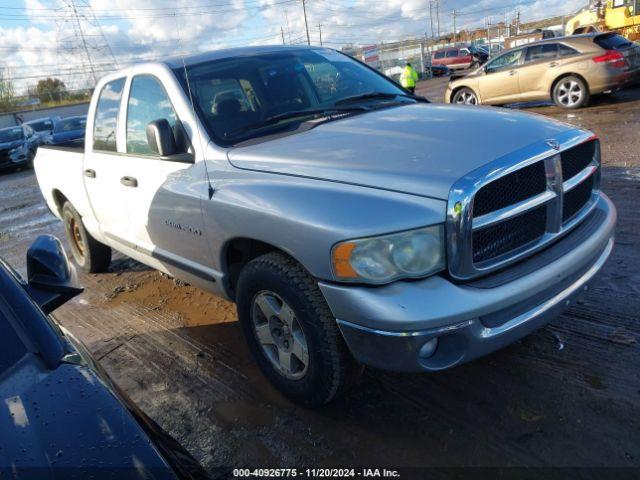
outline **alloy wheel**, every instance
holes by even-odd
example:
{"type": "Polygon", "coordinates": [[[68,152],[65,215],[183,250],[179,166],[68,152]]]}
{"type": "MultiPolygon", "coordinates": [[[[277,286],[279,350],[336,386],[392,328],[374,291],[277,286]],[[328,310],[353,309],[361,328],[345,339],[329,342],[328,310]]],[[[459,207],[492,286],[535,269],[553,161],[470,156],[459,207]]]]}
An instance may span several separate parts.
{"type": "Polygon", "coordinates": [[[454,99],[454,103],[456,104],[477,105],[477,98],[473,92],[467,91],[462,91],[457,93],[454,99]]]}
{"type": "Polygon", "coordinates": [[[564,82],[559,85],[557,94],[558,100],[563,106],[570,107],[574,106],[580,102],[583,96],[583,90],[580,84],[574,80],[564,82]]]}
{"type": "Polygon", "coordinates": [[[265,355],[276,370],[287,379],[299,380],[306,374],[309,363],[309,355],[307,341],[293,310],[280,296],[273,292],[266,290],[257,293],[252,301],[251,316],[256,337],[265,355]]]}

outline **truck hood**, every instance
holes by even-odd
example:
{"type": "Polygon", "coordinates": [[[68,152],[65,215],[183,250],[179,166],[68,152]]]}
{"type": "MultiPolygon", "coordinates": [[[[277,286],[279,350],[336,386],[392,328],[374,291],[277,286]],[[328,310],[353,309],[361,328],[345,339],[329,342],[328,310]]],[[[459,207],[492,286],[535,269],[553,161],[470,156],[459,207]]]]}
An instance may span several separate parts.
{"type": "Polygon", "coordinates": [[[441,105],[421,103],[379,110],[325,123],[302,133],[286,136],[256,144],[231,148],[228,153],[228,160],[237,168],[307,177],[384,189],[447,200],[451,185],[464,175],[489,162],[526,147],[575,129],[569,125],[535,115],[497,108],[441,105]]]}

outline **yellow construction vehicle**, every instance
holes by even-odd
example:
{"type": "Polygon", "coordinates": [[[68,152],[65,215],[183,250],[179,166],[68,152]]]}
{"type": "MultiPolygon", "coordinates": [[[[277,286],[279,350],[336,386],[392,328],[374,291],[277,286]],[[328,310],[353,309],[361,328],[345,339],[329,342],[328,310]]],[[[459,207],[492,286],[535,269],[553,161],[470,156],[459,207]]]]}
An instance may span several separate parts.
{"type": "Polygon", "coordinates": [[[640,39],[640,0],[608,0],[606,1],[591,1],[589,5],[566,23],[565,32],[569,35],[599,31],[614,31],[633,41],[640,39]]]}

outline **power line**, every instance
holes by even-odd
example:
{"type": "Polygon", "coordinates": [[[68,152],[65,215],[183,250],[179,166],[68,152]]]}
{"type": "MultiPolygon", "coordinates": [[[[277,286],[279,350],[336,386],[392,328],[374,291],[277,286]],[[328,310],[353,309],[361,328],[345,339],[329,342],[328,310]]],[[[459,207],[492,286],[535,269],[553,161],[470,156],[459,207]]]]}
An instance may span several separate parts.
{"type": "MultiPolygon", "coordinates": [[[[98,15],[94,15],[97,19],[104,20],[120,20],[143,19],[156,19],[180,17],[189,17],[207,15],[216,15],[226,13],[236,13],[242,9],[231,4],[226,4],[222,6],[228,6],[233,8],[214,10],[207,9],[199,11],[189,11],[183,12],[181,8],[174,8],[173,11],[168,11],[164,13],[136,15],[122,15],[124,14],[108,15],[104,14],[98,15]]],[[[278,5],[289,4],[297,2],[299,0],[283,0],[266,5],[262,3],[250,4],[251,8],[260,11],[264,11],[278,5]]],[[[25,14],[4,14],[0,13],[0,18],[6,21],[25,21],[33,19],[31,15],[25,14]]],[[[48,16],[48,20],[54,20],[64,16],[63,12],[61,16],[60,10],[55,10],[54,14],[48,16]]]]}

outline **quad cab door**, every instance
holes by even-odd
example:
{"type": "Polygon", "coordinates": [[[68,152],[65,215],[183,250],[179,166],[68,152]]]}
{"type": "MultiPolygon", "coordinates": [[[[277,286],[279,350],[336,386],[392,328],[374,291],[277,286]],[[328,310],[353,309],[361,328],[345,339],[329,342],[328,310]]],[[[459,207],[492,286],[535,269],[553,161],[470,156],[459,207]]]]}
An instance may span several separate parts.
{"type": "Polygon", "coordinates": [[[128,238],[146,258],[161,262],[164,269],[179,277],[183,277],[175,269],[208,281],[213,277],[207,266],[212,263],[205,235],[201,206],[201,202],[208,198],[208,184],[204,162],[196,162],[193,147],[160,80],[156,77],[148,74],[132,76],[126,102],[124,134],[126,167],[122,171],[121,183],[124,189],[124,198],[129,219],[130,232],[128,238]],[[172,128],[176,149],[175,154],[163,157],[156,153],[148,142],[146,130],[149,123],[161,119],[167,120],[172,128]]]}
{"type": "Polygon", "coordinates": [[[516,101],[520,93],[519,74],[524,55],[524,48],[509,51],[497,57],[485,65],[485,73],[479,77],[479,92],[482,99],[482,103],[496,104],[516,101]]]}
{"type": "Polygon", "coordinates": [[[125,187],[120,183],[120,179],[126,170],[126,160],[118,154],[117,139],[118,123],[126,77],[122,77],[108,82],[101,89],[96,106],[94,117],[89,119],[87,128],[92,134],[86,136],[92,142],[86,142],[83,169],[82,173],[85,187],[94,215],[99,225],[86,225],[90,232],[99,229],[107,238],[126,238],[129,230],[129,221],[124,201],[125,187]]]}

